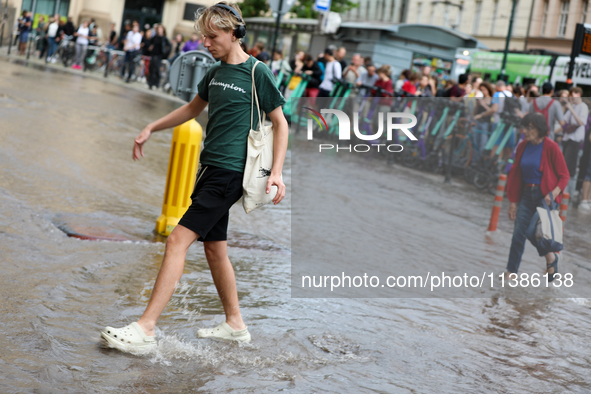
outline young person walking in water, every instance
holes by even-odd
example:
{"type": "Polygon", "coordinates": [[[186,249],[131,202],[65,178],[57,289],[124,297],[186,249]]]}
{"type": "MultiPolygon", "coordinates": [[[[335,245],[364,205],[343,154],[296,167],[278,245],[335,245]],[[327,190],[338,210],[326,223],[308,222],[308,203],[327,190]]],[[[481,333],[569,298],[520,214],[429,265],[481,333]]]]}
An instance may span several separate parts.
{"type": "MultiPolygon", "coordinates": [[[[203,35],[205,48],[219,61],[210,68],[198,86],[198,93],[192,101],[146,127],[135,140],[132,159],[136,160],[143,156],[143,147],[153,132],[174,127],[195,118],[209,105],[209,116],[204,144],[191,205],[167,240],[164,258],[148,306],[139,320],[123,328],[105,327],[101,333],[108,345],[123,351],[155,347],[155,326],[181,278],[188,248],[196,240],[202,241],[213,279],[224,309],[226,320],[215,328],[198,330],[197,337],[209,337],[248,342],[252,338],[243,321],[240,311],[234,271],[227,254],[227,228],[230,208],[242,195],[242,183],[251,118],[252,71],[256,60],[241,49],[239,40],[247,33],[238,5],[222,2],[198,12],[195,29],[203,35]]],[[[281,174],[288,143],[288,125],[281,109],[286,100],[276,88],[273,74],[265,64],[259,64],[255,70],[255,82],[260,105],[274,125],[274,155],[272,171],[267,184],[267,194],[274,185],[279,189],[273,201],[277,205],[285,195],[285,186],[281,178],[281,174]]]]}

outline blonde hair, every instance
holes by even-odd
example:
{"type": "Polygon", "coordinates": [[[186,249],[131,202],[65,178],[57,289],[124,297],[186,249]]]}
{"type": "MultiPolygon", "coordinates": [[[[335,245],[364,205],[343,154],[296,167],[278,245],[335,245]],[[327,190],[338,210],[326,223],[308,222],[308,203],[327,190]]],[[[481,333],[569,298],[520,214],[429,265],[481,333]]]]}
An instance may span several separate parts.
{"type": "MultiPolygon", "coordinates": [[[[227,32],[234,31],[238,25],[244,25],[244,23],[239,21],[233,13],[223,8],[212,6],[207,8],[203,8],[197,11],[195,15],[195,21],[194,28],[196,32],[207,36],[214,35],[214,29],[211,27],[214,26],[216,30],[221,30],[227,32]]],[[[242,19],[242,13],[237,3],[230,3],[223,1],[216,4],[223,4],[232,7],[240,16],[242,19]]]]}

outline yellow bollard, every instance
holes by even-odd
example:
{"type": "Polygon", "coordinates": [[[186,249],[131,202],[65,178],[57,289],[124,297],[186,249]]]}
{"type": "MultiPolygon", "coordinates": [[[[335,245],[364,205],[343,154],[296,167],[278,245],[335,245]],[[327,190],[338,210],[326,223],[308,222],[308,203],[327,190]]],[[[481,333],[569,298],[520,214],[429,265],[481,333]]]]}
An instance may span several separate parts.
{"type": "Polygon", "coordinates": [[[202,127],[194,120],[190,120],[174,129],[168,168],[167,179],[162,212],[156,223],[156,232],[164,236],[168,237],[186,211],[191,203],[190,197],[193,190],[199,158],[203,133],[202,127]]]}

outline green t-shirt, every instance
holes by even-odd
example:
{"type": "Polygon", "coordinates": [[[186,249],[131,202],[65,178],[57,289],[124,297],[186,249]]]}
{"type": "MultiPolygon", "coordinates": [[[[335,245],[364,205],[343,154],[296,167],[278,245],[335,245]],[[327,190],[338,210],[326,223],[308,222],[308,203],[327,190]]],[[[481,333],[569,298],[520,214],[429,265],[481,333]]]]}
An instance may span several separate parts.
{"type": "MultiPolygon", "coordinates": [[[[236,171],[243,172],[247,153],[247,143],[251,118],[252,69],[256,61],[251,55],[248,60],[240,64],[229,64],[222,62],[215,63],[208,71],[198,85],[198,96],[209,103],[209,118],[206,128],[206,137],[204,141],[204,148],[200,156],[201,165],[210,165],[236,171]]],[[[255,69],[255,81],[260,108],[267,114],[285,103],[285,99],[275,86],[275,78],[268,66],[260,62],[255,69]]],[[[257,106],[254,102],[253,119],[253,126],[256,130],[258,124],[257,106]]]]}

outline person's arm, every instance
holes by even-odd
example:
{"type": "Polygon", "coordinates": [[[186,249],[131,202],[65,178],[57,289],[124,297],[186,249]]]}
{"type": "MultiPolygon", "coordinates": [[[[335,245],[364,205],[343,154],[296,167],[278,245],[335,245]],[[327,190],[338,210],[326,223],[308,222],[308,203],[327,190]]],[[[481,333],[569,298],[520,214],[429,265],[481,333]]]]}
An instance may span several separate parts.
{"type": "Polygon", "coordinates": [[[174,111],[150,124],[144,128],[140,134],[136,137],[132,155],[133,160],[137,160],[144,156],[143,151],[143,145],[150,137],[152,133],[177,126],[186,122],[199,116],[208,103],[200,98],[198,93],[193,100],[174,111]]]}
{"type": "Polygon", "coordinates": [[[475,120],[481,119],[481,118],[489,116],[497,112],[498,110],[498,104],[494,103],[496,104],[492,104],[486,111],[479,114],[474,117],[475,120]]]}
{"type": "MultiPolygon", "coordinates": [[[[554,201],[562,191],[566,189],[567,186],[570,179],[570,174],[567,167],[564,157],[558,145],[554,145],[549,153],[551,159],[547,161],[551,164],[551,170],[555,172],[558,181],[556,187],[551,191],[554,201]]],[[[549,195],[545,196],[547,204],[551,203],[549,195]]]]}
{"type": "Polygon", "coordinates": [[[283,113],[282,106],[279,106],[269,113],[268,116],[272,123],[274,132],[273,137],[273,145],[274,151],[273,164],[270,177],[268,179],[266,192],[270,193],[272,186],[277,186],[278,189],[277,194],[273,201],[276,206],[285,196],[285,185],[281,179],[281,175],[288,144],[289,132],[288,124],[283,113]]]}
{"type": "Polygon", "coordinates": [[[567,108],[570,112],[579,126],[585,126],[586,124],[586,118],[585,116],[585,121],[582,120],[574,109],[571,103],[569,102],[567,102],[566,106],[567,108]]]}
{"type": "Polygon", "coordinates": [[[555,118],[558,123],[562,126],[566,126],[566,122],[564,119],[564,113],[562,109],[562,107],[558,101],[554,101],[553,106],[554,106],[555,114],[555,118]]]}

